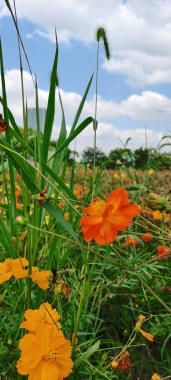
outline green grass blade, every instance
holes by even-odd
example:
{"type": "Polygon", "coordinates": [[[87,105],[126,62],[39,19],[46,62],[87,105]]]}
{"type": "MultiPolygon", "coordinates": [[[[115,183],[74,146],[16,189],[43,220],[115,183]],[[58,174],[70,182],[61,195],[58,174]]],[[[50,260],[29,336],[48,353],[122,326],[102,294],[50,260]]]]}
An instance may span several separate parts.
{"type": "Polygon", "coordinates": [[[76,138],[86,127],[94,121],[95,120],[91,117],[88,117],[78,126],[74,132],[72,132],[66,140],[61,145],[51,157],[49,160],[49,161],[62,151],[64,148],[68,146],[70,142],[76,138]]]}
{"type": "Polygon", "coordinates": [[[54,120],[55,110],[55,102],[56,82],[57,69],[58,55],[58,49],[57,38],[56,40],[56,50],[55,55],[52,72],[51,73],[51,80],[47,107],[45,123],[44,129],[43,148],[42,150],[43,154],[43,160],[46,164],[47,161],[49,144],[54,120]]]}

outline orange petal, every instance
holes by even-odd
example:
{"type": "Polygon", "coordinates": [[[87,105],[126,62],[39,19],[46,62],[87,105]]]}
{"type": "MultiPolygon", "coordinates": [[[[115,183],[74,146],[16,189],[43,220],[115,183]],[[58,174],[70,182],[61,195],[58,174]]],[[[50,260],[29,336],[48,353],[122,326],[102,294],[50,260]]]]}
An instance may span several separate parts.
{"type": "Polygon", "coordinates": [[[154,339],[153,335],[144,331],[144,330],[141,329],[139,330],[144,337],[150,341],[153,341],[154,339]]]}
{"type": "Polygon", "coordinates": [[[107,200],[107,205],[112,203],[113,205],[114,203],[114,209],[116,210],[123,206],[124,205],[128,203],[128,193],[125,189],[121,188],[117,188],[110,194],[107,200]]]}

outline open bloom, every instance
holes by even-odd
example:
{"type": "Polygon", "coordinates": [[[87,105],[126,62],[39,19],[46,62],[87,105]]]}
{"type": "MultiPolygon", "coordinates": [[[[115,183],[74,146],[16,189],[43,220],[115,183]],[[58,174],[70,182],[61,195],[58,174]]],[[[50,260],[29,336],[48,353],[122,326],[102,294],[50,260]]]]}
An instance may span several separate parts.
{"type": "Polygon", "coordinates": [[[141,239],[146,242],[150,241],[152,238],[152,233],[150,232],[145,233],[147,234],[141,235],[141,239]]]}
{"type": "MultiPolygon", "coordinates": [[[[7,281],[13,276],[18,279],[23,277],[24,266],[28,266],[28,260],[25,258],[20,258],[14,259],[8,258],[2,263],[0,263],[0,284],[7,281]]],[[[25,273],[25,277],[27,277],[27,273],[25,273]]]]}
{"type": "Polygon", "coordinates": [[[139,243],[139,241],[133,238],[129,237],[127,238],[125,238],[124,245],[127,246],[138,245],[139,243]]]}
{"type": "Polygon", "coordinates": [[[97,243],[101,245],[111,243],[114,241],[118,234],[118,231],[126,228],[130,224],[133,217],[137,216],[140,212],[139,207],[135,204],[129,203],[128,198],[128,193],[125,189],[121,188],[117,188],[109,195],[106,202],[101,199],[97,199],[89,206],[87,208],[83,207],[82,208],[88,215],[81,218],[80,222],[82,226],[81,231],[84,235],[84,239],[88,242],[94,239],[97,243]]]}
{"type": "Polygon", "coordinates": [[[158,255],[155,259],[155,261],[157,261],[163,259],[169,259],[167,258],[171,255],[170,248],[168,246],[162,245],[164,246],[161,246],[157,249],[158,255]]]}
{"type": "Polygon", "coordinates": [[[156,373],[154,373],[151,378],[151,380],[162,380],[160,376],[156,373]]]}
{"type": "Polygon", "coordinates": [[[47,277],[49,277],[51,275],[51,271],[49,270],[42,271],[40,272],[38,267],[32,267],[32,274],[29,276],[32,280],[33,281],[37,283],[40,288],[46,290],[48,287],[49,289],[49,281],[47,277]]]}
{"type": "Polygon", "coordinates": [[[37,326],[40,324],[54,325],[58,327],[58,328],[62,328],[60,322],[58,322],[60,318],[60,316],[56,310],[57,309],[52,309],[51,305],[47,302],[40,305],[39,309],[31,310],[33,309],[28,309],[24,314],[24,316],[26,320],[20,324],[20,328],[24,328],[31,332],[37,331],[36,330],[37,326]]]}
{"type": "Polygon", "coordinates": [[[154,339],[153,335],[141,329],[141,326],[143,322],[145,319],[146,318],[142,315],[140,315],[136,324],[135,331],[139,332],[147,339],[152,342],[154,339]]]}
{"type": "Polygon", "coordinates": [[[20,341],[19,347],[21,350],[21,356],[17,363],[17,369],[20,374],[24,375],[29,374],[28,380],[44,380],[49,379],[49,375],[51,380],[62,380],[69,375],[72,371],[73,363],[70,357],[71,353],[71,345],[70,341],[65,339],[61,330],[58,330],[55,325],[50,326],[46,324],[41,324],[37,326],[35,334],[26,334],[20,341]]]}

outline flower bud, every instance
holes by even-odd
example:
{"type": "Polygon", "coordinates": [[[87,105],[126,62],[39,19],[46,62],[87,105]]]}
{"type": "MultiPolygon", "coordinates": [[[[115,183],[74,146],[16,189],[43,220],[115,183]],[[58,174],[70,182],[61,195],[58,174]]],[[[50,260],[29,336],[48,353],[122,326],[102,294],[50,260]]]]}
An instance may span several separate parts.
{"type": "Polygon", "coordinates": [[[20,226],[26,226],[27,222],[27,219],[24,217],[20,215],[18,215],[15,220],[15,223],[20,226]]]}
{"type": "Polygon", "coordinates": [[[161,210],[168,209],[169,206],[168,199],[167,197],[163,197],[156,193],[150,192],[144,199],[147,207],[151,208],[153,210],[161,210]]]}

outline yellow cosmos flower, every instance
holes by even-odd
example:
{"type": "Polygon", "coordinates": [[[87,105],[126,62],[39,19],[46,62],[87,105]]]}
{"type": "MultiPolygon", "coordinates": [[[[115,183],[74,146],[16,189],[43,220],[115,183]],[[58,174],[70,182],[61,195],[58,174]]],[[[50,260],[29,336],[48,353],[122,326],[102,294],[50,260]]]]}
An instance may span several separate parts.
{"type": "Polygon", "coordinates": [[[19,278],[23,278],[18,275],[20,274],[25,266],[28,266],[28,260],[24,258],[20,258],[14,259],[8,258],[2,263],[0,263],[0,284],[7,281],[13,276],[18,279],[19,278]]]}
{"type": "Polygon", "coordinates": [[[57,309],[52,309],[51,305],[47,302],[40,305],[39,309],[34,310],[30,309],[27,310],[24,314],[26,321],[25,321],[20,324],[20,328],[24,328],[28,330],[30,332],[34,332],[38,326],[39,324],[56,325],[60,330],[61,326],[60,322],[58,322],[60,318],[60,316],[56,310],[57,309]]]}
{"type": "Polygon", "coordinates": [[[70,357],[71,355],[71,345],[70,341],[65,339],[62,331],[58,330],[54,325],[50,326],[46,324],[41,324],[37,327],[35,335],[29,333],[24,336],[20,341],[19,347],[21,351],[21,356],[17,363],[17,368],[18,372],[22,375],[29,375],[29,380],[42,380],[49,379],[49,375],[51,380],[62,380],[68,376],[72,371],[73,363],[70,357]]]}
{"type": "Polygon", "coordinates": [[[154,339],[153,335],[141,329],[141,326],[143,322],[145,319],[146,318],[142,315],[140,315],[137,322],[135,327],[135,331],[140,332],[144,337],[150,341],[153,341],[154,339]]]}
{"type": "Polygon", "coordinates": [[[42,271],[40,272],[38,267],[32,267],[32,274],[29,276],[32,280],[33,281],[37,283],[40,288],[46,290],[48,287],[49,289],[49,281],[47,277],[49,277],[51,275],[51,271],[50,270],[42,271]]]}
{"type": "Polygon", "coordinates": [[[154,373],[151,378],[151,380],[162,380],[160,376],[156,373],[154,373]]]}

